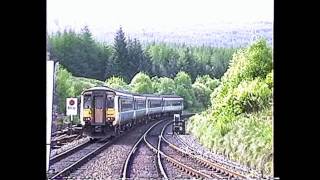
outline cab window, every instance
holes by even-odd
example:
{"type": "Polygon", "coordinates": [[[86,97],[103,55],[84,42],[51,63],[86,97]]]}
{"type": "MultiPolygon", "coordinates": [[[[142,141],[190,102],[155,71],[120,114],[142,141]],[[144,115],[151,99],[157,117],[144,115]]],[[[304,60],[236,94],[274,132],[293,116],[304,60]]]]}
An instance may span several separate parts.
{"type": "Polygon", "coordinates": [[[107,101],[106,107],[109,108],[114,108],[114,97],[112,96],[107,96],[107,99],[106,103],[107,101]]]}
{"type": "Polygon", "coordinates": [[[92,104],[91,95],[85,95],[84,98],[84,102],[83,106],[85,107],[82,107],[86,109],[91,108],[91,102],[92,104]]]}

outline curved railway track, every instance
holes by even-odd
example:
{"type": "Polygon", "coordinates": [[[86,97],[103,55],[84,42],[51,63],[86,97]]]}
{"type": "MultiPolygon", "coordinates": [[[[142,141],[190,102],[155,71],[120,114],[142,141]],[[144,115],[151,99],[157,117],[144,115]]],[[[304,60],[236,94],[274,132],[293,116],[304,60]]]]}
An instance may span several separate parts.
{"type": "MultiPolygon", "coordinates": [[[[180,147],[183,147],[184,151],[188,152],[199,157],[201,157],[206,160],[213,162],[232,170],[232,171],[236,171],[247,176],[248,177],[253,174],[252,170],[239,164],[226,159],[223,159],[222,156],[220,156],[216,155],[216,156],[204,154],[199,152],[191,146],[182,140],[179,136],[180,135],[174,135],[173,137],[178,143],[180,147]]],[[[169,142],[171,141],[169,140],[168,140],[169,142]]]]}
{"type": "MultiPolygon", "coordinates": [[[[162,164],[159,151],[157,150],[157,146],[160,147],[161,141],[158,137],[161,131],[163,126],[167,122],[168,118],[158,122],[149,128],[139,139],[132,148],[125,161],[122,168],[121,175],[122,179],[132,178],[136,179],[147,178],[157,179],[161,178],[168,179],[168,176],[162,164]]],[[[181,175],[181,172],[178,177],[189,178],[188,174],[181,175]]],[[[175,169],[172,171],[176,171],[179,169],[175,169]]],[[[183,116],[190,116],[190,114],[183,116]]],[[[172,169],[172,167],[169,168],[172,169]]]]}
{"type": "MultiPolygon", "coordinates": [[[[115,162],[120,163],[125,161],[125,157],[129,154],[129,149],[127,148],[135,145],[130,142],[134,142],[142,136],[149,127],[158,122],[154,121],[147,124],[141,124],[140,126],[136,126],[132,128],[118,136],[110,139],[103,139],[105,140],[87,142],[77,146],[65,152],[55,156],[50,159],[50,170],[55,169],[55,172],[48,174],[48,179],[78,178],[95,179],[115,178],[118,179],[121,177],[116,175],[121,173],[113,172],[111,175],[109,171],[116,171],[116,164],[113,164],[113,166],[104,166],[99,168],[95,165],[101,164],[105,164],[106,161],[114,161],[117,159],[119,159],[115,162]],[[108,155],[110,155],[114,158],[110,159],[108,155]],[[126,148],[120,150],[121,146],[126,148]],[[103,172],[103,169],[108,170],[103,172]]],[[[148,150],[150,149],[144,148],[148,150]]]]}
{"type": "MultiPolygon", "coordinates": [[[[159,137],[161,137],[163,133],[165,128],[162,128],[158,133],[159,136],[157,137],[158,139],[148,136],[148,131],[144,136],[144,140],[147,145],[153,152],[157,154],[157,163],[163,178],[168,179],[177,179],[175,178],[189,179],[193,176],[198,177],[204,177],[208,178],[210,177],[206,176],[200,172],[198,172],[194,169],[180,162],[164,153],[161,149],[161,144],[162,138],[159,137]],[[162,159],[165,159],[171,163],[172,164],[163,164],[162,159]],[[178,169],[182,170],[184,171],[178,171],[180,170],[178,169]]],[[[173,122],[168,122],[162,127],[164,127],[173,122]]]]}
{"type": "MultiPolygon", "coordinates": [[[[174,122],[166,118],[136,129],[134,135],[128,136],[131,130],[116,137],[99,141],[93,141],[84,143],[63,153],[53,157],[50,159],[51,169],[55,169],[55,173],[48,175],[49,179],[61,179],[73,174],[76,178],[82,172],[87,171],[85,177],[89,178],[101,177],[105,178],[130,179],[139,179],[143,178],[152,179],[189,179],[193,178],[208,179],[228,179],[232,180],[253,179],[258,179],[248,175],[248,172],[244,170],[232,163],[210,158],[202,155],[183,141],[179,137],[169,133],[170,129],[170,125],[174,122]],[[104,161],[110,161],[106,155],[105,151],[101,153],[104,149],[109,149],[113,143],[126,145],[128,150],[122,152],[122,158],[118,159],[119,167],[111,166],[107,166],[97,171],[97,168],[87,168],[96,163],[101,164],[99,158],[104,161]],[[111,170],[118,175],[111,175],[102,170],[106,168],[118,169],[117,171],[111,170]],[[125,135],[131,138],[119,138],[125,135]],[[95,173],[89,177],[91,171],[95,173]],[[92,158],[98,155],[99,154],[98,158],[92,158]]],[[[120,156],[120,151],[109,150],[117,154],[112,155],[120,156]]],[[[102,164],[107,164],[103,162],[102,164]]]]}
{"type": "MultiPolygon", "coordinates": [[[[163,136],[167,128],[173,122],[171,121],[164,125],[161,131],[158,142],[156,146],[154,141],[153,143],[147,140],[148,131],[145,133],[144,138],[145,142],[149,148],[157,154],[158,160],[158,166],[161,171],[162,177],[168,179],[167,173],[165,171],[161,162],[161,159],[164,159],[172,164],[176,167],[181,171],[189,175],[188,179],[189,178],[193,177],[205,179],[250,179],[244,174],[234,169],[230,169],[225,166],[193,154],[186,151],[178,147],[172,143],[168,141],[169,140],[163,136]]],[[[169,177],[170,180],[173,177],[169,177]]]]}
{"type": "MultiPolygon", "coordinates": [[[[142,135],[132,148],[124,164],[122,169],[121,176],[122,180],[124,180],[130,178],[141,178],[141,173],[140,176],[137,176],[137,173],[134,173],[133,161],[136,159],[138,159],[138,151],[143,148],[143,145],[146,149],[145,144],[142,144],[145,137],[153,128],[159,124],[163,123],[166,120],[162,120],[154,124],[142,135]]],[[[157,167],[156,169],[152,168],[154,172],[152,173],[155,174],[155,177],[150,177],[150,175],[147,177],[143,177],[146,178],[162,178],[163,176],[163,174],[159,170],[157,167]]],[[[145,166],[149,166],[150,168],[150,163],[149,161],[149,165],[145,163],[143,165],[145,166]]],[[[147,157],[143,157],[141,158],[145,158],[147,157]]],[[[155,162],[151,162],[151,164],[153,163],[155,162]]],[[[137,166],[136,169],[138,169],[137,166]]]]}
{"type": "Polygon", "coordinates": [[[213,163],[219,164],[219,166],[223,167],[231,171],[234,171],[239,173],[243,175],[248,179],[277,179],[270,176],[263,176],[263,174],[258,172],[258,171],[245,166],[240,164],[236,162],[234,162],[220,155],[214,154],[205,153],[197,151],[194,147],[191,146],[187,143],[178,135],[174,135],[173,137],[181,149],[182,149],[183,146],[183,150],[192,154],[196,156],[201,157],[206,160],[213,163]]]}
{"type": "MultiPolygon", "coordinates": [[[[162,133],[161,137],[164,143],[168,145],[166,146],[169,147],[177,153],[172,153],[177,156],[181,155],[180,156],[181,161],[188,163],[191,161],[193,163],[190,163],[193,168],[210,176],[210,178],[225,179],[250,179],[244,173],[224,164],[219,164],[215,162],[211,161],[200,156],[196,155],[192,152],[188,152],[170,142],[169,141],[162,133]]],[[[167,128],[169,124],[167,124],[167,126],[163,128],[165,129],[167,128]]],[[[204,175],[201,176],[205,177],[204,175]]],[[[169,152],[171,152],[170,149],[169,152]]]]}

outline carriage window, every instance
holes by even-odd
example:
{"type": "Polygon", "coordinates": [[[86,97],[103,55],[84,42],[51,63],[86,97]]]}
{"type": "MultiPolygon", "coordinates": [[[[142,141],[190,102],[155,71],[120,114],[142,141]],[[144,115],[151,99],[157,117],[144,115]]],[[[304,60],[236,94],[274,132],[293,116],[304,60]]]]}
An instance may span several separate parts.
{"type": "Polygon", "coordinates": [[[173,104],[173,106],[181,106],[181,101],[175,101],[173,104]]]}
{"type": "Polygon", "coordinates": [[[91,95],[84,95],[84,104],[83,104],[85,109],[91,108],[91,95]]]}
{"type": "Polygon", "coordinates": [[[120,103],[121,101],[121,112],[128,111],[133,109],[133,101],[128,99],[121,99],[120,103]]]}
{"type": "Polygon", "coordinates": [[[142,100],[138,100],[136,101],[137,107],[137,109],[145,109],[146,104],[144,103],[147,101],[142,100]]]}
{"type": "Polygon", "coordinates": [[[151,106],[150,107],[152,108],[161,107],[161,101],[155,100],[151,100],[150,103],[151,101],[151,106]]]}
{"type": "Polygon", "coordinates": [[[107,108],[114,108],[114,97],[112,96],[108,96],[107,99],[106,103],[107,101],[107,108]]]}
{"type": "Polygon", "coordinates": [[[103,97],[99,96],[96,96],[95,99],[95,108],[98,109],[103,109],[103,103],[104,105],[103,97]]]}

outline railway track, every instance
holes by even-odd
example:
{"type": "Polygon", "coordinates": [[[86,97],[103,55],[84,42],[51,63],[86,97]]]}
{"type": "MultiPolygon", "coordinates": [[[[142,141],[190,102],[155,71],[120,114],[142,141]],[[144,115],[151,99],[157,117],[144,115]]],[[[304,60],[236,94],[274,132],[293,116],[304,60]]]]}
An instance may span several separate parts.
{"type": "Polygon", "coordinates": [[[202,153],[198,151],[188,144],[181,139],[179,135],[174,135],[173,137],[169,137],[168,139],[169,143],[171,138],[171,141],[175,141],[176,145],[177,143],[179,147],[183,147],[184,151],[188,152],[194,155],[202,157],[202,158],[207,160],[218,164],[221,166],[223,166],[231,170],[241,172],[239,173],[244,174],[249,177],[249,176],[253,174],[251,169],[247,168],[240,164],[229,160],[224,157],[218,155],[206,154],[202,153]]]}
{"type": "Polygon", "coordinates": [[[204,163],[208,164],[212,163],[217,164],[221,167],[222,167],[228,170],[228,171],[237,172],[238,174],[242,174],[244,176],[248,179],[274,179],[273,177],[269,176],[263,176],[263,174],[259,172],[258,171],[245,166],[239,163],[232,161],[221,155],[206,152],[206,151],[196,145],[191,142],[193,146],[189,146],[190,141],[189,141],[182,136],[174,134],[173,136],[166,136],[168,141],[171,142],[185,151],[196,156],[202,158],[200,159],[204,159],[204,163]],[[198,151],[200,150],[198,148],[202,149],[203,150],[198,151]],[[208,161],[209,163],[205,162],[208,161]],[[184,141],[187,140],[187,142],[184,141]]]}
{"type": "MultiPolygon", "coordinates": [[[[173,154],[180,159],[181,162],[185,162],[187,164],[189,163],[191,167],[210,176],[210,178],[223,179],[250,179],[247,175],[242,172],[235,169],[229,165],[229,166],[222,164],[217,163],[204,158],[201,156],[197,155],[193,152],[188,152],[174,144],[170,142],[169,141],[164,135],[160,135],[163,141],[167,146],[165,146],[168,151],[169,152],[173,154]]],[[[163,128],[165,129],[167,128],[169,124],[163,128]]],[[[206,177],[203,174],[202,177],[206,177]]]]}
{"type": "Polygon", "coordinates": [[[161,172],[159,170],[158,166],[155,166],[156,158],[156,157],[147,147],[143,142],[144,138],[153,128],[159,124],[161,124],[166,120],[163,120],[156,123],[149,128],[139,139],[132,148],[123,166],[122,172],[121,175],[122,180],[134,178],[135,179],[147,178],[158,179],[163,177],[161,172]],[[140,152],[145,152],[143,153],[140,152]]]}
{"type": "Polygon", "coordinates": [[[187,179],[194,177],[204,179],[248,179],[250,178],[238,171],[229,169],[225,166],[208,160],[201,157],[185,151],[167,140],[164,136],[168,126],[172,124],[172,120],[164,125],[158,138],[158,143],[154,139],[147,138],[148,132],[145,133],[144,138],[145,142],[150,149],[157,154],[158,161],[158,166],[161,174],[163,178],[167,179],[176,178],[178,176],[172,177],[174,173],[167,173],[174,168],[164,168],[168,164],[162,164],[162,160],[165,160],[174,166],[182,173],[178,177],[179,178],[187,179]]]}
{"type": "Polygon", "coordinates": [[[51,163],[50,168],[54,172],[48,175],[49,179],[59,179],[66,176],[74,170],[79,167],[85,163],[91,158],[98,154],[107,147],[111,145],[114,141],[115,141],[120,137],[116,137],[112,138],[104,139],[103,140],[92,142],[89,141],[69,150],[50,159],[51,163]]]}
{"type": "Polygon", "coordinates": [[[168,156],[161,151],[161,138],[158,137],[163,133],[163,129],[162,127],[166,126],[167,123],[162,125],[160,129],[155,129],[151,132],[147,132],[144,136],[144,141],[151,150],[156,154],[157,154],[157,165],[161,174],[163,178],[168,179],[190,179],[192,176],[186,172],[178,170],[182,167],[184,167],[184,165],[176,161],[175,159],[168,156]],[[163,160],[165,158],[169,159],[169,162],[173,162],[171,163],[164,163],[163,160]]]}
{"type": "Polygon", "coordinates": [[[89,141],[87,141],[85,142],[80,144],[63,152],[56,155],[50,158],[50,165],[54,164],[63,159],[73,154],[81,149],[85,148],[86,147],[91,144],[93,143],[89,141]]]}
{"type": "Polygon", "coordinates": [[[117,137],[98,142],[87,142],[69,150],[50,159],[51,166],[50,169],[56,169],[54,173],[50,174],[49,179],[61,179],[64,177],[74,178],[75,177],[80,178],[97,179],[128,179],[188,179],[192,178],[211,179],[251,179],[243,172],[229,164],[226,164],[206,158],[200,155],[194,149],[188,148],[188,150],[182,148],[183,140],[177,146],[177,136],[168,135],[169,127],[173,122],[172,120],[164,119],[155,122],[133,128],[126,133],[124,133],[117,137]],[[134,129],[135,134],[128,133],[134,129]],[[111,144],[115,144],[122,145],[117,147],[116,145],[111,146],[111,144]],[[118,148],[126,147],[123,151],[118,148]],[[174,138],[176,142],[172,142],[174,138]]]}
{"type": "MultiPolygon", "coordinates": [[[[153,153],[158,151],[149,147],[154,147],[146,140],[148,136],[148,138],[156,147],[158,143],[158,135],[160,134],[161,128],[160,129],[157,127],[161,127],[167,122],[168,118],[158,122],[152,126],[140,137],[132,148],[123,166],[121,173],[121,177],[123,180],[129,178],[139,179],[144,178],[148,178],[156,179],[163,178],[168,179],[167,175],[162,165],[159,153],[153,153]]],[[[186,114],[187,117],[192,114],[186,114]]]]}
{"type": "Polygon", "coordinates": [[[78,179],[120,179],[121,169],[123,164],[128,156],[129,153],[132,148],[137,140],[144,134],[147,129],[158,121],[151,121],[150,123],[139,126],[134,127],[113,140],[112,138],[112,143],[104,148],[104,150],[94,154],[94,155],[87,160],[81,163],[77,166],[70,170],[64,176],[65,178],[78,179]]]}
{"type": "Polygon", "coordinates": [[[50,155],[50,161],[52,161],[52,159],[60,154],[62,154],[66,152],[72,150],[70,149],[76,148],[76,147],[81,145],[91,140],[90,139],[89,137],[82,137],[84,138],[73,140],[75,141],[70,142],[65,145],[63,145],[63,146],[56,149],[55,150],[52,146],[51,148],[50,155]]]}

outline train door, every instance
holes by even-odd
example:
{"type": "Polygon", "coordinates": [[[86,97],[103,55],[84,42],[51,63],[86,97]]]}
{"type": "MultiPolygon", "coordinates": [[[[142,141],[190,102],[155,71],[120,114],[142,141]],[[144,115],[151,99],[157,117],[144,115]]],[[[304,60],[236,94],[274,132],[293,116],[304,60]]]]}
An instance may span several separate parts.
{"type": "Polygon", "coordinates": [[[93,101],[92,105],[93,113],[93,123],[95,124],[104,125],[106,120],[105,113],[106,115],[106,95],[104,91],[96,91],[92,93],[93,98],[92,96],[93,101]]]}

